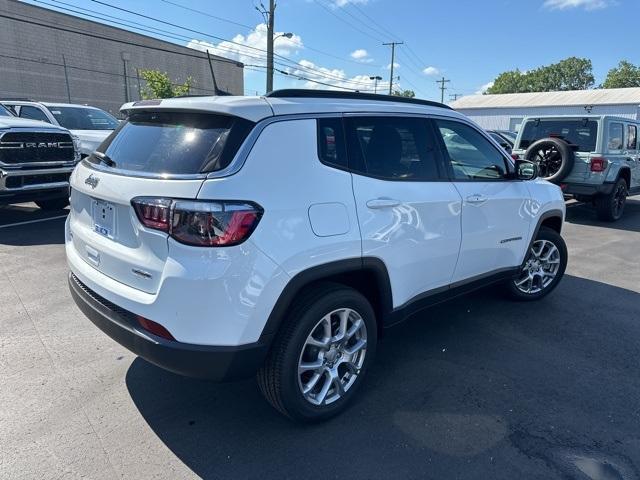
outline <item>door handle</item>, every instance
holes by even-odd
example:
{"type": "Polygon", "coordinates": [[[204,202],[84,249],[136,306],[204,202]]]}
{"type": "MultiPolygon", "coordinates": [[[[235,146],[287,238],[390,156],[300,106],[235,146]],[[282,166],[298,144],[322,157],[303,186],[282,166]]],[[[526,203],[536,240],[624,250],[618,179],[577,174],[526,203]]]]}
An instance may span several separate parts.
{"type": "Polygon", "coordinates": [[[370,200],[366,203],[367,207],[371,209],[375,209],[390,208],[398,206],[402,203],[398,200],[387,198],[378,198],[370,200]]]}
{"type": "Polygon", "coordinates": [[[481,204],[487,201],[489,199],[485,196],[480,194],[474,194],[467,197],[466,198],[466,202],[472,204],[481,204]]]}

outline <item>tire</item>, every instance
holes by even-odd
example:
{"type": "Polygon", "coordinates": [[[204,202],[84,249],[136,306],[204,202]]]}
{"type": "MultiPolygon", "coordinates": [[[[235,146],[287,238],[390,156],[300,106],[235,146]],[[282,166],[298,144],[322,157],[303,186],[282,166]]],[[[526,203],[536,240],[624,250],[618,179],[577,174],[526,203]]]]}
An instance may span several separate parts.
{"type": "Polygon", "coordinates": [[[55,198],[47,200],[36,200],[35,202],[38,207],[44,210],[49,211],[62,210],[69,205],[69,199],[66,197],[58,197],[60,198],[55,198]]]}
{"type": "MultiPolygon", "coordinates": [[[[308,289],[293,304],[278,333],[265,362],[259,371],[257,378],[260,389],[267,401],[277,410],[291,419],[301,422],[316,422],[328,419],[343,411],[354,396],[375,356],[377,333],[375,315],[370,303],[363,295],[354,289],[333,283],[322,283],[308,289]],[[347,319],[347,331],[358,328],[350,339],[343,341],[345,350],[335,349],[331,341],[323,348],[317,345],[327,338],[326,324],[337,325],[341,316],[335,311],[346,312],[342,315],[347,319]],[[299,368],[303,363],[307,366],[314,362],[323,364],[318,368],[305,370],[299,375],[299,368]],[[354,354],[348,354],[347,350],[356,348],[364,339],[365,347],[354,354]],[[338,375],[337,380],[343,387],[344,393],[339,392],[335,377],[331,378],[330,369],[338,375]],[[303,384],[313,386],[306,396],[303,392],[303,384]],[[353,372],[347,368],[349,361],[353,361],[353,372]],[[330,386],[323,397],[322,393],[326,384],[330,386]],[[314,344],[308,344],[312,333],[314,344]],[[316,375],[320,377],[313,382],[316,375]]],[[[331,334],[340,333],[340,329],[332,330],[331,334]]]]}
{"type": "Polygon", "coordinates": [[[597,196],[595,200],[595,204],[597,216],[600,220],[611,222],[619,220],[623,215],[628,189],[626,181],[624,178],[618,178],[610,194],[597,196]]]}
{"type": "Polygon", "coordinates": [[[554,183],[558,183],[566,177],[570,173],[573,168],[575,158],[574,153],[567,142],[557,138],[546,138],[534,142],[529,146],[524,155],[524,159],[536,163],[538,166],[541,178],[554,183]]]}
{"type": "Polygon", "coordinates": [[[507,291],[511,298],[521,301],[529,301],[538,300],[546,296],[556,288],[563,276],[567,266],[568,254],[566,245],[559,233],[552,229],[542,226],[539,231],[517,277],[507,282],[507,291]],[[547,254],[550,254],[549,260],[555,261],[546,263],[536,257],[544,259],[547,254]],[[519,285],[525,278],[530,278],[533,276],[532,284],[528,280],[519,285]],[[546,273],[553,273],[553,277],[542,276],[546,273]],[[552,251],[551,246],[555,247],[556,256],[552,251]],[[550,282],[546,283],[550,277],[550,282]]]}

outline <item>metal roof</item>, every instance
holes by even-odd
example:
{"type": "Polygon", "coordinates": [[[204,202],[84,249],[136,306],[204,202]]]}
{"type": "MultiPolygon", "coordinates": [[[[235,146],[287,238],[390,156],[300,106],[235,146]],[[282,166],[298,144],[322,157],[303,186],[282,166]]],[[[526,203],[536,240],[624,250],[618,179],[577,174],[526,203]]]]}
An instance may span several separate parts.
{"type": "Polygon", "coordinates": [[[475,95],[465,96],[449,104],[453,109],[505,108],[524,107],[571,106],[633,104],[640,105],[640,88],[618,88],[616,89],[600,89],[564,91],[485,95],[475,95]]]}

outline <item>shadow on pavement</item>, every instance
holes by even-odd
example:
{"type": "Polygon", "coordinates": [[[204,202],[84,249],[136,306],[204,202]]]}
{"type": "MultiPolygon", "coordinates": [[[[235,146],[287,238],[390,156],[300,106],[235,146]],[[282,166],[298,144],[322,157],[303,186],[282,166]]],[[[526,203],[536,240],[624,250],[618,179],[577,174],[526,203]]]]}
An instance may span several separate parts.
{"type": "Polygon", "coordinates": [[[53,212],[41,210],[33,204],[22,204],[16,205],[0,206],[0,245],[26,246],[64,244],[64,217],[69,213],[68,209],[53,212]]]}
{"type": "Polygon", "coordinates": [[[183,378],[161,370],[138,358],[130,365],[125,381],[135,405],[159,439],[199,477],[215,478],[582,478],[583,466],[607,465],[628,479],[640,464],[639,417],[636,411],[640,396],[636,359],[640,357],[640,324],[637,320],[640,293],[581,278],[566,276],[555,292],[541,302],[517,303],[502,299],[498,286],[425,311],[399,327],[389,330],[379,345],[377,360],[353,405],[345,414],[321,425],[297,426],[276,413],[263,400],[254,381],[220,384],[183,378]]]}
{"type": "Polygon", "coordinates": [[[622,218],[615,222],[611,222],[601,221],[597,219],[595,209],[592,205],[583,203],[573,202],[567,204],[566,222],[576,224],[623,230],[634,232],[640,232],[640,197],[636,196],[628,198],[622,218]]]}

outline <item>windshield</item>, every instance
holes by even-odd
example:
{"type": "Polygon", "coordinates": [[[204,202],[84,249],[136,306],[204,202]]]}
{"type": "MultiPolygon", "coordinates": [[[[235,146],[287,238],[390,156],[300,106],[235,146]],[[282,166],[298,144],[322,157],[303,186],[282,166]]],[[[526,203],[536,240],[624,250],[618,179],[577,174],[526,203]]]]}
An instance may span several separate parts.
{"type": "Polygon", "coordinates": [[[119,123],[117,119],[106,112],[98,109],[78,107],[56,106],[49,106],[48,108],[61,126],[71,130],[112,130],[118,127],[119,123]]]}
{"type": "Polygon", "coordinates": [[[13,116],[7,108],[2,105],[0,105],[0,116],[9,117],[13,116]]]}
{"type": "Polygon", "coordinates": [[[526,149],[534,142],[541,139],[551,137],[560,138],[577,147],[576,151],[583,152],[590,152],[595,151],[598,125],[596,120],[591,120],[586,119],[541,119],[529,120],[525,123],[520,141],[519,148],[526,149]]]}
{"type": "Polygon", "coordinates": [[[88,161],[97,163],[104,162],[119,169],[165,174],[192,174],[217,170],[225,167],[231,160],[252,126],[251,122],[234,117],[212,114],[169,112],[143,112],[133,114],[112,134],[108,137],[98,150],[103,156],[96,155],[89,157],[88,161]]]}

